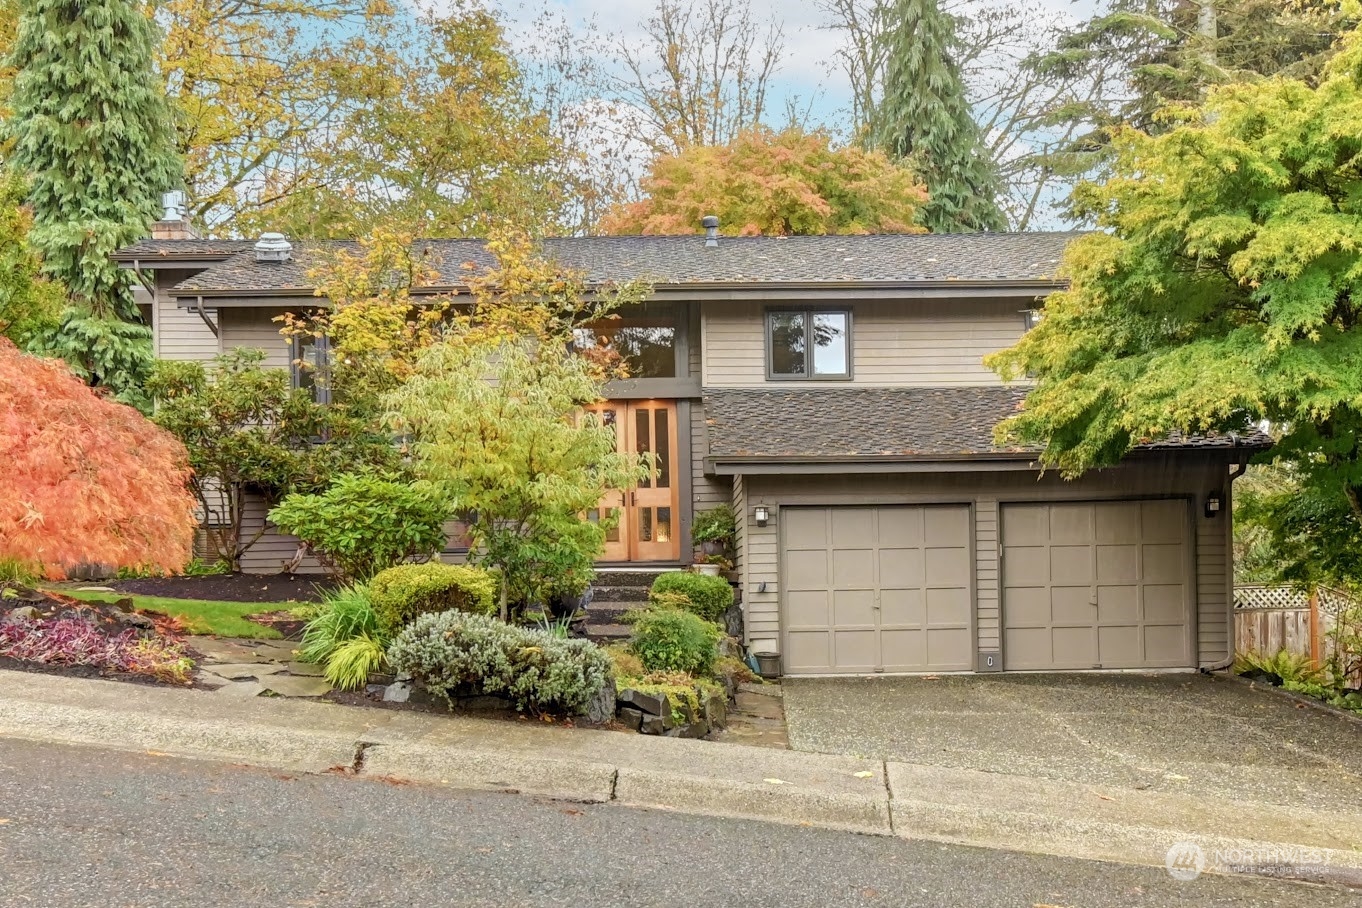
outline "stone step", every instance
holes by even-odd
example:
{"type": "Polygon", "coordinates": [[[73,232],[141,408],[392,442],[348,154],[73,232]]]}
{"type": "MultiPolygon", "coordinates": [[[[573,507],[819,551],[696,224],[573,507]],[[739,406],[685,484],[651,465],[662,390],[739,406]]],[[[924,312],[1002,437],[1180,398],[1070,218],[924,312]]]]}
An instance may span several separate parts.
{"type": "Polygon", "coordinates": [[[620,602],[600,602],[594,601],[585,609],[587,621],[591,623],[612,623],[617,622],[618,618],[630,610],[647,607],[648,602],[642,601],[620,602]]]}
{"type": "Polygon", "coordinates": [[[610,643],[622,641],[628,639],[631,633],[631,626],[620,624],[601,624],[587,623],[587,638],[593,642],[602,643],[610,643]]]}
{"type": "Polygon", "coordinates": [[[610,585],[612,586],[593,586],[592,593],[592,603],[609,602],[647,602],[650,587],[610,585]]]}
{"type": "Polygon", "coordinates": [[[599,587],[630,587],[649,588],[656,579],[659,574],[679,569],[673,568],[645,570],[639,569],[613,569],[607,568],[597,570],[593,585],[599,587]]]}

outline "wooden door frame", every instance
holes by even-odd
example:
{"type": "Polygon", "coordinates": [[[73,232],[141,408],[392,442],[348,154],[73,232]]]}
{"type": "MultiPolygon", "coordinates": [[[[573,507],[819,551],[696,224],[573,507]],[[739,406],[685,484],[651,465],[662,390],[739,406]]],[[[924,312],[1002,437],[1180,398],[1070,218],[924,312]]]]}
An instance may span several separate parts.
{"type": "MultiPolygon", "coordinates": [[[[613,563],[675,563],[680,561],[683,537],[688,531],[688,522],[681,517],[687,498],[689,459],[681,449],[689,440],[689,432],[683,431],[681,400],[649,398],[605,401],[588,409],[598,412],[605,410],[615,410],[615,424],[618,450],[636,452],[639,448],[635,413],[646,410],[652,413],[662,409],[668,412],[668,448],[669,502],[636,503],[639,492],[657,493],[658,489],[611,490],[601,504],[601,508],[619,508],[619,542],[607,542],[602,561],[613,563]],[[671,538],[668,543],[642,543],[637,539],[641,510],[650,507],[671,509],[671,538]],[[639,551],[641,545],[670,545],[669,552],[665,557],[644,557],[639,551]]],[[[655,430],[655,422],[650,422],[650,430],[655,430]]]]}

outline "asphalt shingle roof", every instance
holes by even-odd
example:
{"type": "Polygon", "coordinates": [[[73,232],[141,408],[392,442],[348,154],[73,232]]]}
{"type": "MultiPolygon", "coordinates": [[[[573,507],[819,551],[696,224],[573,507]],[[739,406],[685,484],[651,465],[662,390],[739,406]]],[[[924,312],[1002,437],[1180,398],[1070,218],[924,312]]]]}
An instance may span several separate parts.
{"type": "MultiPolygon", "coordinates": [[[[875,283],[977,281],[986,282],[1053,281],[1063,248],[1080,233],[1048,233],[778,237],[723,237],[716,248],[707,247],[702,236],[551,237],[543,241],[544,254],[593,283],[642,279],[661,285],[769,283],[875,283]]],[[[249,247],[178,285],[177,290],[192,292],[303,290],[313,287],[306,272],[325,261],[325,250],[342,244],[296,243],[292,260],[281,264],[257,264],[249,247]]],[[[437,240],[428,242],[442,285],[462,285],[469,269],[482,270],[495,264],[480,240],[437,240]]],[[[148,241],[120,252],[120,259],[135,250],[149,258],[171,241],[148,241]]]]}
{"type": "Polygon", "coordinates": [[[119,250],[114,257],[119,260],[143,259],[148,260],[176,256],[182,257],[199,256],[210,258],[221,256],[228,256],[251,250],[255,243],[250,240],[196,239],[172,240],[145,239],[132,245],[119,250]]]}
{"type": "MultiPolygon", "coordinates": [[[[946,458],[995,454],[1035,454],[1038,449],[1026,447],[998,447],[993,444],[993,429],[1000,421],[1019,410],[1027,389],[1000,385],[981,387],[727,389],[704,389],[704,404],[711,456],[721,459],[804,458],[946,458]]],[[[1264,448],[1271,440],[1260,432],[1247,435],[1177,437],[1140,446],[1144,448],[1264,448]]]]}

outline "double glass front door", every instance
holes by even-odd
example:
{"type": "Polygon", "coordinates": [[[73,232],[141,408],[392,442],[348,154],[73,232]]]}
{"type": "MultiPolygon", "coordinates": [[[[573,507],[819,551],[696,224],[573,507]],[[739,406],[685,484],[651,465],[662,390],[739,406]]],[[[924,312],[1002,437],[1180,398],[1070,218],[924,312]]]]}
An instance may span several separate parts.
{"type": "Polygon", "coordinates": [[[618,449],[624,453],[654,455],[651,472],[634,490],[612,490],[597,509],[587,513],[590,519],[616,518],[615,524],[607,533],[604,561],[673,561],[679,559],[678,437],[675,402],[647,400],[608,402],[591,408],[601,416],[603,424],[615,429],[618,449]]]}

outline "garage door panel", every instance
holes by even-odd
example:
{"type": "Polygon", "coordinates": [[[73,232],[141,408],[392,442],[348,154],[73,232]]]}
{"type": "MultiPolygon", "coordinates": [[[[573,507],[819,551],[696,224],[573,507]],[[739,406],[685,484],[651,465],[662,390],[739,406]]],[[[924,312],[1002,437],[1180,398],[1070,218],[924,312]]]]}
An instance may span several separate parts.
{"type": "Polygon", "coordinates": [[[1139,582],[1140,556],[1140,546],[1136,544],[1126,545],[1098,545],[1096,551],[1096,581],[1100,584],[1111,584],[1118,583],[1131,584],[1139,582]]]}
{"type": "Polygon", "coordinates": [[[1183,604],[1186,597],[1184,585],[1146,585],[1144,589],[1144,620],[1149,623],[1158,624],[1182,623],[1184,609],[1183,604]]]}
{"type": "Polygon", "coordinates": [[[849,672],[871,672],[876,668],[878,657],[877,631],[873,629],[861,630],[846,630],[838,629],[833,632],[833,655],[835,670],[849,672]]]}
{"type": "Polygon", "coordinates": [[[1140,619],[1139,589],[1130,585],[1121,586],[1099,586],[1097,590],[1097,603],[1096,617],[1099,624],[1137,623],[1140,619]]]}
{"type": "Polygon", "coordinates": [[[1049,556],[1046,548],[1042,546],[1009,546],[1007,550],[1007,581],[1018,586],[1046,586],[1050,581],[1050,571],[1049,556]]]}
{"type": "Polygon", "coordinates": [[[830,593],[833,600],[833,609],[831,619],[834,626],[855,626],[872,628],[876,625],[875,604],[875,594],[873,590],[834,590],[830,593]]]}
{"type": "Polygon", "coordinates": [[[1142,578],[1145,583],[1164,584],[1178,583],[1185,575],[1185,564],[1182,546],[1171,544],[1160,544],[1142,546],[1142,578]]]}
{"type": "Polygon", "coordinates": [[[875,585],[875,552],[871,549],[833,549],[832,556],[832,567],[831,586],[835,589],[873,589],[875,585]]]}
{"type": "Polygon", "coordinates": [[[827,590],[816,591],[787,591],[786,623],[790,629],[816,627],[824,630],[830,623],[830,595],[827,590]]]}
{"type": "Polygon", "coordinates": [[[1187,501],[1177,500],[1007,505],[1003,506],[1002,616],[1005,669],[1125,668],[1190,666],[1193,662],[1189,640],[1193,612],[1189,568],[1190,539],[1187,501]],[[1019,528],[1020,536],[1009,535],[1010,528],[1019,528]]]}
{"type": "Polygon", "coordinates": [[[881,550],[892,549],[919,550],[925,544],[923,510],[915,508],[881,508],[878,513],[879,528],[878,543],[881,550]]]}
{"type": "Polygon", "coordinates": [[[785,669],[792,674],[969,669],[973,662],[972,621],[973,565],[971,559],[969,508],[961,506],[850,507],[782,509],[781,573],[786,647],[785,669]]]}
{"type": "Polygon", "coordinates": [[[926,591],[926,623],[928,627],[957,626],[967,626],[970,618],[970,597],[968,589],[957,588],[953,589],[934,589],[926,591]]]}
{"type": "Polygon", "coordinates": [[[832,537],[831,542],[834,551],[849,548],[869,549],[875,546],[875,532],[874,509],[868,508],[836,508],[831,510],[832,537]]]}
{"type": "Polygon", "coordinates": [[[969,551],[967,547],[962,546],[955,548],[928,548],[925,559],[927,587],[952,587],[967,585],[970,574],[969,551]]]}
{"type": "Polygon", "coordinates": [[[1085,546],[1090,545],[1094,537],[1094,514],[1091,505],[1056,505],[1051,508],[1049,524],[1051,544],[1077,544],[1085,546]]]}

